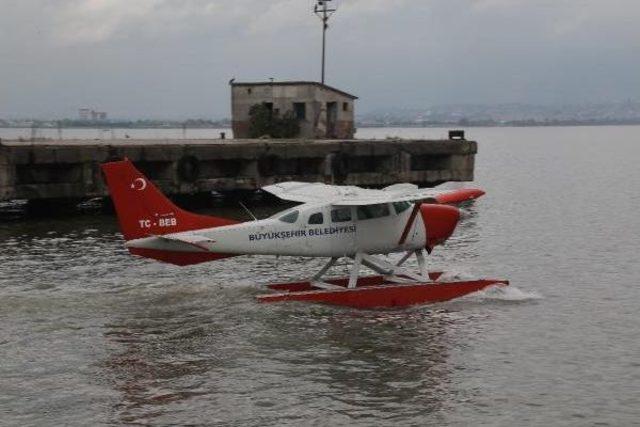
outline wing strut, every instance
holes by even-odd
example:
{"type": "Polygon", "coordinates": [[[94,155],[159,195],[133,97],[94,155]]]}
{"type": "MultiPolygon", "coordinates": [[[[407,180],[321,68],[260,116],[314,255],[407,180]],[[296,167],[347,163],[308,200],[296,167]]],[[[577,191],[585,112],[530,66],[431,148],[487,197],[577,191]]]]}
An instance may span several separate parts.
{"type": "Polygon", "coordinates": [[[415,218],[417,214],[420,209],[420,203],[416,202],[408,220],[403,231],[399,241],[397,245],[401,245],[405,242],[409,232],[411,229],[415,220],[415,218]]]}

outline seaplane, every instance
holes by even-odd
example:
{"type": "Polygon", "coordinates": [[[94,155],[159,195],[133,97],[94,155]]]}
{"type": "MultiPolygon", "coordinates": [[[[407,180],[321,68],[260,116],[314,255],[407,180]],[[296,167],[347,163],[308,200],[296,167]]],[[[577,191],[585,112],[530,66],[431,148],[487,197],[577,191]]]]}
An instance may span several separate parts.
{"type": "Polygon", "coordinates": [[[429,254],[452,235],[461,217],[461,211],[455,205],[485,195],[482,190],[469,188],[452,190],[422,188],[410,183],[395,184],[382,189],[367,189],[354,186],[341,186],[322,183],[282,182],[266,186],[261,189],[283,200],[299,204],[264,219],[241,222],[231,219],[197,214],[185,211],[174,204],[127,159],[105,163],[101,165],[127,248],[131,254],[179,266],[185,266],[242,255],[265,255],[327,258],[326,264],[312,276],[295,282],[267,284],[270,293],[257,296],[259,302],[301,301],[323,303],[365,309],[400,307],[451,300],[493,286],[507,286],[509,281],[496,279],[462,280],[446,280],[442,272],[428,272],[425,252],[429,254]],[[323,278],[340,259],[346,259],[351,265],[348,277],[323,278]],[[405,263],[415,255],[418,269],[409,269],[405,263]],[[394,262],[382,258],[391,254],[403,254],[394,262]],[[360,276],[363,268],[371,269],[376,275],[360,276]]]}

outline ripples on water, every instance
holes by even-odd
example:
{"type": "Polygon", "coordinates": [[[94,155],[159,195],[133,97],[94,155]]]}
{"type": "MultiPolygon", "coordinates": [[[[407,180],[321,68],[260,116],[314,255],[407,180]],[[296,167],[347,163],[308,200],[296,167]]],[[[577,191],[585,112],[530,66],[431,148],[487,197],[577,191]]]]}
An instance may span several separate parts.
{"type": "Polygon", "coordinates": [[[0,424],[104,424],[337,425],[451,425],[488,424],[517,425],[629,425],[638,419],[640,372],[638,338],[638,252],[637,185],[611,187],[612,182],[640,183],[636,165],[638,146],[626,142],[627,128],[572,129],[480,129],[470,132],[481,141],[477,165],[478,183],[489,192],[485,198],[466,208],[465,221],[446,247],[435,252],[431,260],[434,269],[444,268],[459,277],[509,277],[511,289],[491,289],[450,303],[399,310],[363,311],[308,304],[257,304],[254,299],[265,282],[300,278],[320,268],[322,260],[263,257],[241,257],[180,269],[132,257],[125,251],[113,217],[89,215],[69,219],[3,221],[0,226],[0,424]],[[615,149],[605,149],[604,136],[613,131],[615,149]]]}

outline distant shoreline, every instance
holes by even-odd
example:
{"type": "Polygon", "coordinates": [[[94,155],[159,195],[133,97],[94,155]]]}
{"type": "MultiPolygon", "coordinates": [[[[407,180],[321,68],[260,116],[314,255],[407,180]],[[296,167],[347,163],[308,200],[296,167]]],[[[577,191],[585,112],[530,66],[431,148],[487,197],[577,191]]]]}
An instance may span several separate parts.
{"type": "MultiPolygon", "coordinates": [[[[570,121],[546,122],[524,121],[519,121],[496,123],[470,122],[464,123],[395,123],[356,123],[356,128],[457,128],[480,127],[490,128],[513,127],[584,127],[607,126],[635,126],[640,125],[640,120],[635,121],[600,121],[594,122],[570,121]]],[[[101,130],[120,129],[161,130],[163,129],[170,130],[225,129],[231,129],[231,126],[222,124],[215,126],[178,126],[174,125],[154,126],[141,126],[129,125],[121,123],[103,123],[103,124],[59,126],[37,125],[39,126],[16,125],[0,124],[0,129],[28,129],[49,130],[90,129],[101,130]]]]}
{"type": "Polygon", "coordinates": [[[611,126],[640,125],[640,119],[609,119],[607,120],[524,120],[498,121],[488,120],[484,121],[478,120],[464,120],[453,122],[413,122],[393,121],[386,123],[377,123],[373,122],[365,123],[355,123],[358,128],[393,127],[416,128],[447,127],[560,127],[583,126],[611,126]]]}

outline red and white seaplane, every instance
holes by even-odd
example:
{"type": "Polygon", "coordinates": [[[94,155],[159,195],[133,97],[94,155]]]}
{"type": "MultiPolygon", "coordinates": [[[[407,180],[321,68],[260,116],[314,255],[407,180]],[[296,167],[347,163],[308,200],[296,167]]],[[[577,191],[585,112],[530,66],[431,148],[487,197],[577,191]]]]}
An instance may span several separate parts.
{"type": "Polygon", "coordinates": [[[508,281],[491,279],[456,281],[438,280],[443,273],[427,271],[424,252],[428,253],[451,236],[460,218],[460,209],[449,205],[481,197],[485,192],[475,189],[441,190],[418,187],[412,184],[397,184],[378,190],[318,183],[284,182],[267,186],[262,189],[282,199],[302,203],[266,219],[244,222],[187,212],[174,205],[127,159],[103,164],[102,167],[128,249],[132,254],[182,266],[248,254],[328,258],[328,262],[313,276],[304,281],[268,285],[275,293],[258,296],[261,302],[292,301],[309,301],[361,308],[398,307],[448,300],[481,290],[492,285],[507,285],[508,281]],[[323,276],[341,257],[353,260],[349,277],[323,280],[323,276]],[[405,254],[395,263],[391,263],[375,255],[401,252],[405,254]],[[402,265],[412,256],[417,256],[419,271],[412,271],[402,265]],[[367,267],[379,275],[360,277],[360,267],[367,267]]]}

